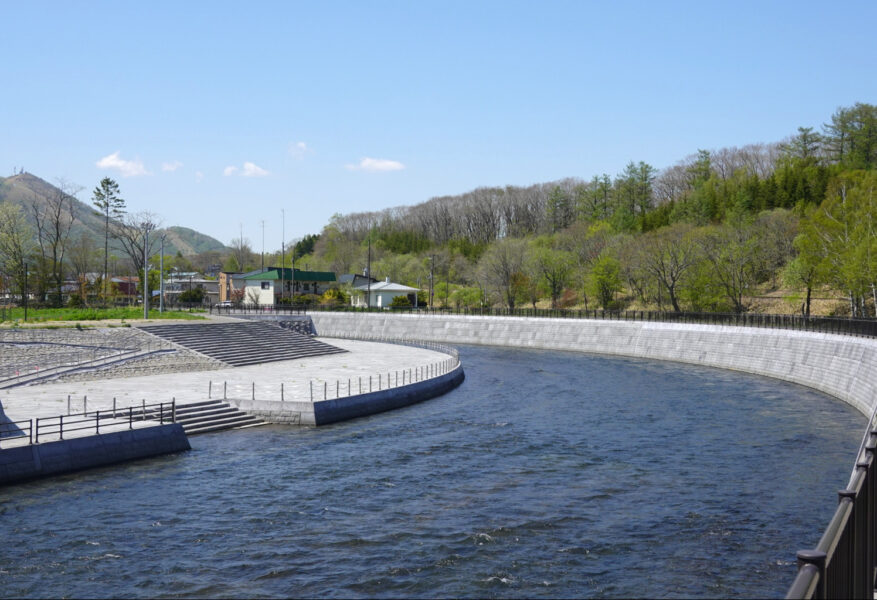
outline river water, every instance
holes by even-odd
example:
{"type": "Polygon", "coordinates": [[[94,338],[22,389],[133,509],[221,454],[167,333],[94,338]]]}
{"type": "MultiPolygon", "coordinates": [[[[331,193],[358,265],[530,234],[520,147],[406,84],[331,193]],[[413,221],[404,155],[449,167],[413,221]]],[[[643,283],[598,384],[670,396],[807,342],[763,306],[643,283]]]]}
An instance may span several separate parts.
{"type": "Polygon", "coordinates": [[[845,485],[866,418],[840,402],[801,386],[725,371],[661,362],[546,351],[461,347],[467,379],[457,391],[406,409],[318,429],[271,426],[192,437],[194,451],[0,489],[0,597],[291,597],[473,597],[720,597],[783,596],[795,574],[795,550],[815,546],[834,509],[837,490],[845,485]]]}

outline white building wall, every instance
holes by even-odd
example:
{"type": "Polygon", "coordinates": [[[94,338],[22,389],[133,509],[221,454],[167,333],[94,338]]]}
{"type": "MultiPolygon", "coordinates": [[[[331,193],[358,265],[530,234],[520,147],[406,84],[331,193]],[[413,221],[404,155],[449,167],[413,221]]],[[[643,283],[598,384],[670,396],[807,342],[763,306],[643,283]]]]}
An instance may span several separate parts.
{"type": "Polygon", "coordinates": [[[262,289],[262,281],[256,280],[250,280],[246,283],[244,299],[244,303],[252,303],[255,298],[256,304],[264,306],[274,306],[274,282],[269,279],[267,289],[262,289]]]}

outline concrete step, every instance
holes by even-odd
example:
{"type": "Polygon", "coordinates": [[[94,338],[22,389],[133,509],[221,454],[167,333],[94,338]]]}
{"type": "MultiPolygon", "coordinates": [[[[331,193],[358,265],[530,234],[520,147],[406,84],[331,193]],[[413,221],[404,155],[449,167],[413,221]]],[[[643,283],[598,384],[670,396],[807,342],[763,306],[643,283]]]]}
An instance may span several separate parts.
{"type": "Polygon", "coordinates": [[[186,414],[186,413],[200,410],[204,407],[213,406],[224,404],[221,400],[215,399],[200,401],[176,405],[176,410],[178,414],[186,414]]]}
{"type": "Polygon", "coordinates": [[[190,428],[184,426],[184,430],[187,435],[195,435],[212,432],[233,429],[243,428],[264,425],[264,422],[254,417],[244,417],[242,418],[232,419],[204,424],[201,424],[190,428]]]}
{"type": "Polygon", "coordinates": [[[182,416],[177,415],[177,421],[186,427],[193,424],[213,421],[230,416],[237,416],[243,413],[235,408],[225,408],[205,411],[201,413],[194,413],[190,415],[182,416]]]}
{"type": "Polygon", "coordinates": [[[183,405],[176,407],[176,419],[182,426],[187,435],[192,435],[227,429],[261,425],[263,421],[220,400],[207,400],[183,405]]]}
{"type": "Polygon", "coordinates": [[[241,366],[344,352],[343,350],[313,339],[306,335],[294,332],[272,323],[251,322],[245,323],[202,324],[186,325],[153,325],[141,327],[147,332],[233,366],[241,366]]]}

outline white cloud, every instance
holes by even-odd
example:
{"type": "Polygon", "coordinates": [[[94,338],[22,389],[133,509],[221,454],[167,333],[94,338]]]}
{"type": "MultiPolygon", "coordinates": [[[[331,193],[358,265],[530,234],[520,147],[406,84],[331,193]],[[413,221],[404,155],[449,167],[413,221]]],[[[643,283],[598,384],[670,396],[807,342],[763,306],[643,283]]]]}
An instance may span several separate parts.
{"type": "Polygon", "coordinates": [[[301,160],[310,150],[307,145],[304,141],[300,141],[289,144],[289,153],[291,157],[297,160],[301,160]]]}
{"type": "Polygon", "coordinates": [[[396,171],[405,169],[405,165],[397,161],[385,159],[378,159],[366,157],[361,159],[358,164],[349,164],[345,167],[350,170],[356,170],[372,172],[381,172],[396,171]]]}
{"type": "Polygon", "coordinates": [[[120,152],[119,151],[102,158],[96,162],[96,166],[103,169],[114,169],[119,171],[124,177],[150,175],[143,163],[139,159],[131,160],[125,160],[120,157],[120,152]]]}
{"type": "Polygon", "coordinates": [[[251,162],[245,162],[240,176],[249,177],[263,177],[269,175],[268,171],[259,167],[251,162]]]}
{"type": "Polygon", "coordinates": [[[177,170],[184,165],[179,161],[175,161],[173,162],[167,162],[163,163],[161,167],[162,171],[169,172],[173,172],[177,170]]]}
{"type": "Polygon", "coordinates": [[[196,171],[195,176],[195,181],[199,183],[203,180],[204,176],[203,172],[199,171],[196,171]]]}
{"type": "Polygon", "coordinates": [[[243,167],[241,168],[234,166],[228,166],[223,169],[223,175],[226,176],[238,175],[244,177],[264,177],[270,174],[267,170],[263,169],[251,162],[244,162],[243,167]]]}

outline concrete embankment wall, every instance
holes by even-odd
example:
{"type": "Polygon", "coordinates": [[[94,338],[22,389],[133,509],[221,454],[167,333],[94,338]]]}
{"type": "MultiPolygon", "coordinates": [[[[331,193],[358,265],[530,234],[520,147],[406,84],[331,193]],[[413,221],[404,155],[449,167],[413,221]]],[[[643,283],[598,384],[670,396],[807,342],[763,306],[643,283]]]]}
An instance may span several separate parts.
{"type": "Polygon", "coordinates": [[[450,371],[423,381],[373,392],[332,399],[309,402],[289,402],[236,399],[230,400],[236,407],[252,415],[257,416],[271,423],[279,423],[301,425],[325,425],[379,413],[411,405],[443,394],[458,386],[464,379],[463,366],[459,364],[450,371]]]}
{"type": "Polygon", "coordinates": [[[190,449],[189,441],[180,424],[169,424],[143,428],[4,449],[0,450],[0,485],[49,476],[138,459],[178,452],[190,449]]]}
{"type": "Polygon", "coordinates": [[[877,340],[847,336],[787,330],[726,326],[576,319],[399,314],[388,313],[311,313],[317,333],[323,337],[368,336],[396,339],[415,339],[453,344],[475,344],[585,352],[673,361],[747,372],[781,379],[814,388],[839,398],[869,416],[877,401],[877,340]]]}

